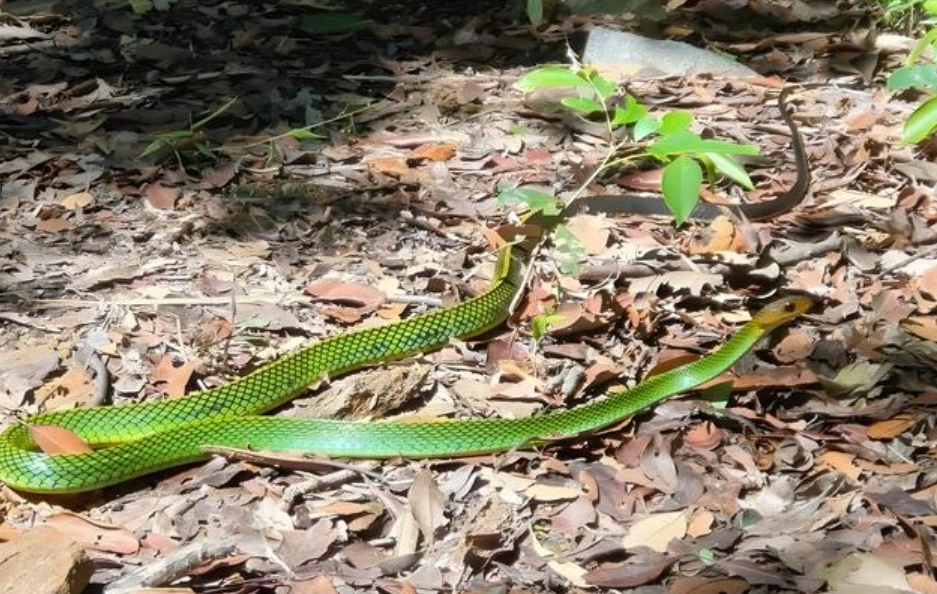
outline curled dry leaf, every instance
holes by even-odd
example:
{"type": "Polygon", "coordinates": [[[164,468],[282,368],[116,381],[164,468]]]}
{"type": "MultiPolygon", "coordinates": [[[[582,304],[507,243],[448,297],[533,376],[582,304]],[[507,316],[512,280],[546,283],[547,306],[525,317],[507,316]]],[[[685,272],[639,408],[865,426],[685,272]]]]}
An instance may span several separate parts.
{"type": "Polygon", "coordinates": [[[722,442],[723,436],[723,431],[709,421],[695,425],[685,436],[684,441],[689,447],[704,451],[712,451],[722,442]]]}

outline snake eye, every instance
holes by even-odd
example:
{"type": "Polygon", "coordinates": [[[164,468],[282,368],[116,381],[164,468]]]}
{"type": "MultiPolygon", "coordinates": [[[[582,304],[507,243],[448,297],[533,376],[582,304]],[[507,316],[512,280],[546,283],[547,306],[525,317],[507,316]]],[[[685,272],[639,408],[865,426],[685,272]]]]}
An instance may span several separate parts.
{"type": "Polygon", "coordinates": [[[796,304],[792,301],[788,301],[785,305],[784,307],[785,311],[789,313],[793,313],[796,309],[796,304]]]}

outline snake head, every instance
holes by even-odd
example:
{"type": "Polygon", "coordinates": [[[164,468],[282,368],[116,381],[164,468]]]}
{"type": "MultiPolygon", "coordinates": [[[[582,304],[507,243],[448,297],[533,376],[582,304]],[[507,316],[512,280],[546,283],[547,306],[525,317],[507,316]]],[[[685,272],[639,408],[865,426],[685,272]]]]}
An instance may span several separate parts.
{"type": "Polygon", "coordinates": [[[810,310],[814,302],[809,297],[798,295],[782,298],[770,303],[755,314],[752,321],[760,326],[767,332],[794,319],[810,310]]]}

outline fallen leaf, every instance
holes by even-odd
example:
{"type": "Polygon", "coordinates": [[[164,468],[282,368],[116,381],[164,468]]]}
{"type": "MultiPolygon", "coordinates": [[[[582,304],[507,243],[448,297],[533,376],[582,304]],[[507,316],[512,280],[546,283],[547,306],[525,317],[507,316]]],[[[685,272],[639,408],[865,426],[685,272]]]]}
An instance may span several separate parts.
{"type": "Polygon", "coordinates": [[[912,428],[922,419],[919,416],[912,413],[900,413],[889,419],[874,422],[868,427],[867,436],[872,439],[884,440],[896,438],[912,428]]]}
{"type": "Polygon", "coordinates": [[[169,211],[174,210],[175,205],[180,193],[178,189],[165,187],[158,183],[154,183],[147,186],[146,191],[146,199],[150,206],[156,209],[169,211]]]}
{"type": "Polygon", "coordinates": [[[80,193],[71,194],[63,198],[59,203],[66,209],[72,211],[90,206],[94,203],[94,198],[92,194],[88,192],[78,192],[80,193]]]}
{"type": "Polygon", "coordinates": [[[409,173],[410,169],[405,158],[401,157],[384,157],[373,159],[367,162],[368,166],[379,173],[396,177],[400,177],[409,173]]]}
{"type": "Polygon", "coordinates": [[[355,306],[354,308],[331,308],[323,312],[336,317],[335,313],[345,310],[350,310],[358,319],[378,309],[384,302],[385,298],[383,293],[377,289],[365,284],[344,282],[333,279],[324,279],[307,286],[304,291],[314,298],[318,300],[355,306]]]}
{"type": "Polygon", "coordinates": [[[26,425],[33,439],[42,452],[52,455],[89,453],[93,451],[86,441],[72,431],[63,427],[51,425],[26,425]]]}
{"type": "Polygon", "coordinates": [[[85,547],[102,551],[126,555],[136,554],[140,547],[139,540],[127,529],[102,522],[91,520],[79,515],[68,512],[63,512],[48,517],[45,523],[65,535],[80,543],[85,547]]]}
{"type": "Polygon", "coordinates": [[[154,382],[164,382],[166,385],[166,393],[171,398],[177,398],[185,395],[186,387],[190,380],[195,368],[194,363],[187,361],[177,365],[173,356],[163,356],[151,373],[151,377],[154,382]]]}
{"type": "Polygon", "coordinates": [[[693,516],[689,523],[687,530],[687,534],[691,537],[696,538],[710,534],[712,526],[715,520],[714,514],[708,510],[700,509],[693,516]]]}
{"type": "Polygon", "coordinates": [[[44,410],[58,410],[75,407],[79,405],[88,403],[94,396],[94,391],[92,381],[88,373],[82,367],[70,367],[60,376],[56,377],[45,383],[36,390],[35,395],[36,402],[42,405],[44,410]]]}
{"type": "Polygon", "coordinates": [[[829,594],[861,594],[868,592],[878,594],[899,594],[911,591],[901,565],[869,553],[854,553],[829,566],[824,572],[828,586],[829,594]]]}
{"type": "Polygon", "coordinates": [[[909,332],[923,339],[937,342],[937,321],[934,317],[928,316],[914,316],[906,319],[901,322],[901,326],[909,332]]]}
{"type": "Polygon", "coordinates": [[[558,501],[576,499],[581,494],[580,490],[572,487],[548,485],[536,483],[524,491],[528,496],[537,501],[546,502],[558,501]]]}
{"type": "Polygon", "coordinates": [[[577,215],[570,219],[566,224],[567,228],[583,247],[588,255],[597,255],[602,253],[606,248],[610,234],[610,226],[608,220],[604,217],[596,215],[577,215]]]}
{"type": "Polygon", "coordinates": [[[538,539],[531,524],[528,534],[531,540],[533,550],[538,555],[547,561],[547,565],[555,572],[566,579],[574,586],[583,588],[589,585],[583,577],[588,573],[586,569],[571,561],[557,559],[554,553],[544,546],[538,539]]]}
{"type": "Polygon", "coordinates": [[[843,452],[833,451],[827,451],[820,456],[818,461],[822,466],[833,469],[847,477],[851,481],[857,481],[862,471],[854,462],[855,456],[843,452]]]}
{"type": "Polygon", "coordinates": [[[691,255],[704,255],[727,251],[740,252],[744,251],[745,243],[743,235],[739,233],[732,221],[724,215],[720,215],[698,234],[694,236],[689,246],[688,250],[691,255]]]}
{"type": "Polygon", "coordinates": [[[751,585],[741,578],[729,578],[721,577],[711,578],[698,575],[696,576],[677,576],[670,586],[669,594],[744,594],[751,589],[751,585]]]}
{"type": "Polygon", "coordinates": [[[636,522],[630,526],[622,540],[622,546],[626,549],[644,546],[661,553],[666,552],[670,540],[681,539],[686,536],[688,527],[687,510],[653,514],[636,522]]]}
{"type": "Polygon", "coordinates": [[[711,422],[707,421],[696,425],[685,435],[684,442],[687,446],[704,451],[711,451],[717,447],[722,441],[723,437],[723,432],[711,422]]]}
{"type": "Polygon", "coordinates": [[[913,573],[905,575],[905,578],[911,588],[919,594],[937,594],[937,582],[933,577],[920,573],[913,573]]]}
{"type": "Polygon", "coordinates": [[[584,580],[591,585],[603,588],[633,588],[647,584],[655,580],[671,565],[675,562],[677,558],[665,557],[655,557],[655,558],[634,563],[628,563],[613,567],[603,568],[590,571],[583,576],[584,580]]]}
{"type": "Polygon", "coordinates": [[[36,229],[48,233],[58,233],[73,228],[73,225],[67,220],[62,218],[54,217],[53,218],[41,219],[37,222],[36,229]]]}
{"type": "Polygon", "coordinates": [[[287,530],[281,532],[282,540],[276,551],[277,556],[285,562],[294,574],[304,564],[320,559],[338,537],[338,531],[332,526],[332,522],[327,519],[321,519],[306,530],[287,530]]]}
{"type": "Polygon", "coordinates": [[[408,492],[408,500],[411,506],[412,513],[422,533],[425,540],[429,543],[433,542],[436,530],[446,524],[445,509],[445,497],[436,484],[432,472],[423,468],[413,481],[408,492]]]}
{"type": "Polygon", "coordinates": [[[410,160],[422,160],[424,159],[437,162],[442,162],[447,161],[455,156],[456,152],[456,145],[452,143],[431,143],[418,146],[409,153],[407,158],[410,160]]]}

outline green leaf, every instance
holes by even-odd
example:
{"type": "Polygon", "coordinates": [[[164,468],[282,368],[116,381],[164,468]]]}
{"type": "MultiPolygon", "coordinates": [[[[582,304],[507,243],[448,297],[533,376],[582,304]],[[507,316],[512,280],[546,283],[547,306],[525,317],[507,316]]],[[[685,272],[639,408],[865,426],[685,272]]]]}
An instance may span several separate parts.
{"type": "Polygon", "coordinates": [[[743,155],[759,155],[759,150],[757,146],[714,140],[704,140],[694,133],[685,131],[669,134],[652,143],[648,148],[648,153],[657,158],[662,159],[673,155],[711,153],[743,155]]]}
{"type": "Polygon", "coordinates": [[[579,266],[579,261],[585,254],[585,249],[572,232],[563,224],[559,224],[555,229],[553,235],[553,243],[559,253],[563,256],[557,265],[563,274],[572,275],[578,274],[579,266]]]}
{"type": "Polygon", "coordinates": [[[891,74],[887,80],[887,88],[890,90],[898,90],[910,88],[924,88],[937,89],[937,65],[933,64],[921,64],[913,66],[900,68],[891,74]]]}
{"type": "Polygon", "coordinates": [[[590,69],[586,71],[588,78],[602,99],[607,99],[612,96],[617,89],[617,85],[601,76],[597,71],[590,69]]]}
{"type": "Polygon", "coordinates": [[[565,66],[555,65],[537,69],[525,75],[514,84],[515,88],[524,92],[529,92],[540,88],[557,87],[573,87],[591,92],[592,88],[588,81],[579,76],[576,72],[565,66]]]}
{"type": "Polygon", "coordinates": [[[568,97],[562,99],[560,103],[566,107],[583,114],[588,115],[603,111],[602,105],[596,101],[592,99],[581,97],[568,97]]]}
{"type": "Polygon", "coordinates": [[[619,126],[632,124],[647,116],[647,107],[637,101],[631,94],[625,96],[625,108],[619,106],[614,109],[613,125],[617,127],[619,126]]]}
{"type": "Polygon", "coordinates": [[[916,109],[909,117],[902,132],[901,138],[902,142],[909,144],[913,144],[921,141],[930,135],[937,127],[937,96],[934,96],[916,109]]]}
{"type": "Polygon", "coordinates": [[[353,13],[331,12],[321,12],[302,16],[296,22],[296,27],[301,31],[311,35],[323,35],[341,33],[350,33],[371,28],[376,22],[363,18],[359,15],[353,13]]]}
{"type": "Polygon", "coordinates": [[[718,171],[726,177],[732,180],[744,188],[750,190],[754,188],[752,181],[742,165],[737,160],[734,156],[717,153],[703,153],[703,155],[713,163],[718,171]]]}
{"type": "Polygon", "coordinates": [[[522,137],[529,134],[529,130],[524,126],[520,124],[514,124],[510,126],[508,132],[513,135],[522,137]]]}
{"type": "Polygon", "coordinates": [[[685,222],[692,211],[698,200],[703,176],[702,169],[695,159],[687,156],[680,156],[664,168],[662,178],[662,189],[664,200],[674,215],[677,227],[685,222]]]}
{"type": "Polygon", "coordinates": [[[543,4],[542,0],[527,0],[526,5],[526,12],[530,23],[536,26],[540,25],[543,20],[543,4]]]}
{"type": "Polygon", "coordinates": [[[500,208],[513,203],[520,203],[526,205],[528,209],[542,212],[545,215],[555,215],[561,212],[559,199],[549,194],[530,188],[520,188],[516,187],[501,190],[496,197],[496,202],[500,208]]]}
{"type": "Polygon", "coordinates": [[[539,342],[551,327],[565,320],[565,316],[558,314],[542,314],[534,317],[531,321],[531,332],[535,341],[539,342]]]}
{"type": "Polygon", "coordinates": [[[712,549],[699,549],[698,555],[700,560],[703,564],[708,566],[713,564],[715,560],[715,555],[712,549]]]}
{"type": "Polygon", "coordinates": [[[288,134],[293,138],[300,141],[312,140],[316,140],[325,138],[325,136],[318,134],[313,132],[307,128],[297,128],[289,131],[288,134]]]}
{"type": "Polygon", "coordinates": [[[693,120],[693,115],[685,111],[673,111],[666,114],[662,117],[659,132],[661,135],[665,135],[674,133],[687,131],[693,120]]]}
{"type": "Polygon", "coordinates": [[[660,121],[656,118],[649,115],[645,115],[636,122],[633,131],[633,137],[635,141],[639,141],[654,133],[659,129],[660,121]]]}
{"type": "Polygon", "coordinates": [[[143,158],[151,155],[161,150],[169,144],[166,141],[160,138],[157,138],[148,144],[144,149],[139,156],[139,158],[143,158]]]}
{"type": "Polygon", "coordinates": [[[921,8],[926,12],[933,16],[937,17],[937,0],[926,0],[922,3],[921,8]]]}

